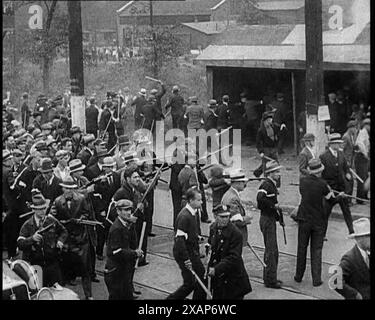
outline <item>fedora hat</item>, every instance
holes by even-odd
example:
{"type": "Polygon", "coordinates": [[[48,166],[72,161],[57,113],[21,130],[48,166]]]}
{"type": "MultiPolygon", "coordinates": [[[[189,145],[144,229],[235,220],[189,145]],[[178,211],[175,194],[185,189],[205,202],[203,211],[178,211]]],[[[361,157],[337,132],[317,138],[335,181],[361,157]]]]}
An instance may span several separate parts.
{"type": "Polygon", "coordinates": [[[231,181],[231,183],[236,182],[247,182],[248,180],[245,176],[244,172],[240,169],[233,171],[229,173],[229,177],[231,181]]]}
{"type": "Polygon", "coordinates": [[[32,198],[32,203],[30,204],[30,208],[33,209],[46,209],[49,205],[50,201],[49,199],[45,199],[43,195],[40,193],[36,194],[32,198]]]}
{"type": "Polygon", "coordinates": [[[78,186],[75,181],[74,181],[72,177],[68,177],[60,183],[59,184],[61,187],[69,189],[74,189],[78,188],[78,186]]]}
{"type": "Polygon", "coordinates": [[[81,163],[83,162],[79,159],[74,159],[69,162],[69,169],[70,173],[73,173],[79,171],[83,171],[86,167],[87,166],[81,163]]]}
{"type": "Polygon", "coordinates": [[[361,218],[354,221],[353,224],[354,233],[350,234],[349,237],[349,238],[353,238],[363,236],[370,235],[370,220],[367,218],[361,218]]]}
{"type": "Polygon", "coordinates": [[[45,158],[41,160],[41,166],[39,170],[41,173],[45,173],[52,172],[53,170],[52,166],[52,162],[50,158],[45,158]]]}
{"type": "Polygon", "coordinates": [[[268,161],[266,164],[265,172],[263,173],[267,174],[281,169],[282,167],[277,161],[273,160],[272,161],[268,161]]]}
{"type": "Polygon", "coordinates": [[[56,160],[60,160],[65,157],[65,156],[69,154],[69,152],[65,150],[60,150],[56,152],[55,157],[58,159],[56,160]]]}
{"type": "Polygon", "coordinates": [[[347,129],[354,127],[356,127],[358,124],[359,123],[355,120],[350,120],[347,124],[347,129]]]}
{"type": "Polygon", "coordinates": [[[224,217],[226,216],[230,216],[231,214],[227,206],[225,205],[220,204],[213,208],[213,212],[215,215],[224,217]]]}
{"type": "Polygon", "coordinates": [[[3,161],[9,159],[11,159],[13,157],[11,152],[9,150],[5,149],[2,154],[3,161]]]}
{"type": "Polygon", "coordinates": [[[341,143],[345,142],[341,139],[341,135],[338,133],[331,133],[333,134],[329,135],[329,139],[328,144],[341,143]]]}
{"type": "Polygon", "coordinates": [[[146,89],[142,88],[141,89],[139,93],[140,95],[145,96],[146,96],[146,89]]]}
{"type": "Polygon", "coordinates": [[[122,199],[118,201],[115,204],[115,208],[117,208],[132,209],[133,207],[133,202],[127,199],[122,199]]]}
{"type": "Polygon", "coordinates": [[[114,159],[112,158],[114,157],[107,156],[109,157],[105,157],[103,160],[102,166],[105,167],[112,167],[116,165],[116,163],[114,159]]]}
{"type": "Polygon", "coordinates": [[[126,145],[130,145],[132,143],[127,135],[122,135],[118,138],[118,142],[119,146],[126,145]]]}
{"type": "Polygon", "coordinates": [[[305,134],[302,138],[303,141],[311,141],[315,140],[315,138],[314,134],[310,133],[305,133],[305,134]]]}
{"type": "Polygon", "coordinates": [[[53,130],[53,126],[51,122],[46,122],[48,123],[44,123],[41,127],[42,130],[53,130]]]}
{"type": "Polygon", "coordinates": [[[93,135],[95,134],[88,134],[84,136],[83,139],[83,143],[87,145],[89,143],[96,140],[95,136],[93,135]]]}
{"type": "Polygon", "coordinates": [[[209,107],[217,106],[217,101],[214,99],[210,99],[209,102],[209,107]]]}
{"type": "Polygon", "coordinates": [[[308,163],[308,171],[313,174],[315,174],[319,173],[323,171],[325,167],[324,166],[321,162],[320,159],[311,159],[308,163]]]}

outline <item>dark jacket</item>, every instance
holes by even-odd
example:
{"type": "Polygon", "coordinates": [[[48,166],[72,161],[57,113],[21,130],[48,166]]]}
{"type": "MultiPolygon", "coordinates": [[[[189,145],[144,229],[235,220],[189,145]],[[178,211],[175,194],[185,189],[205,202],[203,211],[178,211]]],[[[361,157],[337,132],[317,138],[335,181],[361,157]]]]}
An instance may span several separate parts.
{"type": "Polygon", "coordinates": [[[136,259],[136,254],[135,250],[137,247],[137,239],[135,229],[133,224],[129,227],[125,227],[119,219],[118,216],[110,228],[108,236],[107,245],[107,256],[106,269],[111,270],[115,268],[124,271],[124,277],[126,273],[132,273],[136,259]]]}
{"type": "Polygon", "coordinates": [[[176,236],[173,249],[173,254],[177,262],[178,261],[185,261],[189,259],[192,260],[191,257],[199,256],[199,252],[198,231],[200,227],[199,224],[199,218],[198,214],[192,215],[190,211],[185,207],[180,211],[177,217],[175,227],[175,231],[180,230],[187,234],[187,239],[182,236],[176,236]]]}
{"type": "Polygon", "coordinates": [[[55,176],[53,176],[53,179],[51,185],[48,180],[47,182],[45,179],[41,174],[34,179],[32,186],[33,190],[35,188],[39,190],[45,198],[51,200],[52,203],[58,196],[62,195],[63,192],[61,187],[59,184],[62,182],[55,176]]]}
{"type": "Polygon", "coordinates": [[[183,97],[180,94],[176,93],[178,94],[173,94],[173,95],[169,100],[165,107],[167,108],[165,109],[171,108],[171,112],[172,116],[176,115],[182,116],[184,112],[184,107],[183,109],[184,101],[183,97]]]}
{"type": "Polygon", "coordinates": [[[52,224],[54,224],[52,228],[42,234],[43,240],[39,243],[34,242],[32,237],[38,229],[34,215],[25,222],[21,228],[17,243],[19,249],[23,251],[22,259],[33,265],[38,265],[42,266],[57,262],[58,260],[58,249],[56,246],[57,241],[65,242],[68,236],[68,232],[64,226],[51,217],[46,217],[39,230],[52,224]]]}
{"type": "Polygon", "coordinates": [[[343,289],[337,289],[335,290],[347,299],[355,299],[356,295],[358,292],[362,295],[363,299],[370,299],[371,295],[370,278],[370,271],[365,262],[356,244],[352,249],[347,252],[341,259],[340,266],[342,270],[343,280],[343,289]]]}
{"type": "Polygon", "coordinates": [[[252,291],[248,275],[246,271],[242,257],[242,234],[230,221],[226,227],[219,230],[216,222],[210,226],[210,232],[208,242],[211,246],[212,251],[208,267],[213,267],[215,270],[215,275],[213,278],[213,299],[233,299],[240,298],[252,291]]]}
{"type": "Polygon", "coordinates": [[[86,244],[89,240],[93,245],[96,240],[95,230],[93,226],[89,226],[81,224],[79,224],[69,219],[79,219],[81,218],[87,220],[94,220],[93,214],[91,210],[87,201],[83,195],[78,193],[74,193],[69,209],[68,201],[64,195],[59,196],[54,202],[52,208],[52,212],[55,212],[57,219],[63,223],[67,230],[69,235],[66,244],[70,249],[74,249],[80,246],[86,244]]]}
{"type": "Polygon", "coordinates": [[[277,198],[278,192],[276,185],[268,178],[266,178],[259,187],[257,195],[257,203],[258,207],[261,211],[261,215],[264,215],[272,218],[272,217],[278,220],[279,218],[278,212],[275,208],[275,206],[278,202],[277,198]]]}
{"type": "Polygon", "coordinates": [[[155,115],[156,117],[156,121],[161,120],[162,116],[161,118],[162,112],[161,99],[164,95],[166,93],[166,89],[164,84],[162,84],[161,87],[161,92],[159,92],[155,94],[156,102],[156,107],[158,111],[155,115]]]}
{"type": "Polygon", "coordinates": [[[77,155],[77,159],[80,159],[83,164],[87,166],[91,157],[93,154],[90,149],[85,146],[84,146],[77,155]]]}
{"type": "Polygon", "coordinates": [[[264,148],[276,148],[277,146],[278,141],[279,127],[274,124],[271,124],[272,127],[274,131],[274,140],[271,139],[267,134],[266,128],[265,127],[263,123],[262,123],[257,133],[256,140],[256,147],[259,153],[264,153],[264,148]]]}
{"type": "Polygon", "coordinates": [[[217,109],[218,119],[217,124],[218,130],[221,130],[227,128],[228,126],[229,109],[228,105],[224,104],[220,104],[217,109]]]}
{"type": "Polygon", "coordinates": [[[323,205],[324,197],[329,194],[330,191],[326,181],[313,175],[308,175],[301,178],[299,188],[301,196],[301,203],[300,203],[297,215],[297,219],[311,223],[315,226],[321,227],[325,227],[327,223],[327,217],[323,205]]]}
{"type": "Polygon", "coordinates": [[[210,109],[205,113],[204,118],[204,123],[205,121],[204,127],[206,131],[207,131],[214,128],[216,129],[217,128],[218,116],[216,112],[216,108],[214,109],[210,109]]]}
{"type": "Polygon", "coordinates": [[[85,111],[86,117],[86,131],[90,133],[96,133],[99,128],[98,127],[98,121],[99,111],[96,106],[91,104],[85,111]]]}
{"type": "Polygon", "coordinates": [[[141,117],[142,109],[142,108],[147,102],[146,98],[140,95],[138,96],[137,96],[131,104],[131,106],[135,105],[135,109],[134,118],[136,119],[141,117]]]}
{"type": "Polygon", "coordinates": [[[185,113],[189,120],[187,127],[189,129],[198,129],[202,128],[202,122],[200,121],[204,120],[204,110],[203,106],[197,104],[193,104],[189,106],[188,106],[185,113]]]}
{"type": "Polygon", "coordinates": [[[322,174],[322,178],[327,181],[331,188],[337,191],[345,191],[345,177],[346,173],[349,173],[349,169],[343,153],[342,151],[338,151],[338,157],[334,157],[330,150],[328,149],[322,154],[320,156],[321,161],[325,168],[322,174]]]}
{"type": "Polygon", "coordinates": [[[218,178],[214,177],[209,180],[209,186],[210,186],[212,190],[212,194],[213,208],[220,204],[224,195],[230,187],[231,186],[226,183],[224,178],[218,178]]]}
{"type": "Polygon", "coordinates": [[[154,129],[156,126],[156,121],[160,120],[163,116],[162,112],[158,109],[157,102],[153,102],[149,101],[147,103],[142,106],[142,113],[144,117],[145,121],[142,128],[146,129],[151,130],[152,126],[154,129]]]}
{"type": "Polygon", "coordinates": [[[106,133],[115,133],[115,123],[112,117],[112,115],[108,108],[106,109],[104,109],[101,115],[99,123],[99,129],[102,133],[103,132],[107,129],[106,133]]]}
{"type": "Polygon", "coordinates": [[[185,194],[187,190],[193,186],[198,186],[197,176],[195,174],[194,169],[189,166],[190,165],[185,165],[181,170],[179,174],[178,175],[178,181],[180,185],[183,196],[185,194]]]}

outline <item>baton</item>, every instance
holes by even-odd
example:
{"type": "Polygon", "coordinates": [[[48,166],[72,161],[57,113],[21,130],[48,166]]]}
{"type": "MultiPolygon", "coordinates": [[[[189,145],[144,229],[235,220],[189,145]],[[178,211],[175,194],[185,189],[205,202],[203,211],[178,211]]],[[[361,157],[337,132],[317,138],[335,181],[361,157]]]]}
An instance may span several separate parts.
{"type": "MultiPolygon", "coordinates": [[[[368,199],[364,199],[349,195],[344,193],[344,196],[347,197],[355,199],[361,201],[366,202],[370,202],[370,200],[368,199]]],[[[332,190],[334,193],[339,194],[340,192],[336,190],[332,190]]]]}
{"type": "Polygon", "coordinates": [[[210,157],[216,153],[217,153],[223,150],[231,147],[233,145],[231,144],[228,145],[215,151],[210,153],[206,156],[200,158],[196,161],[198,162],[203,159],[205,159],[209,157],[210,157]]]}
{"type": "Polygon", "coordinates": [[[259,261],[260,261],[264,268],[268,267],[267,266],[255,251],[253,247],[252,247],[248,241],[247,240],[247,244],[248,246],[254,254],[259,261]]]}
{"type": "MultiPolygon", "coordinates": [[[[142,226],[141,235],[138,247],[138,250],[141,250],[143,242],[146,226],[146,221],[144,221],[142,226]]],[[[135,268],[136,269],[138,268],[139,260],[139,256],[136,261],[135,268]]]]}
{"type": "Polygon", "coordinates": [[[363,184],[364,182],[356,173],[352,168],[349,168],[350,171],[357,180],[363,184]]]}
{"type": "Polygon", "coordinates": [[[220,136],[221,135],[225,132],[230,130],[232,127],[232,126],[229,127],[223,130],[219,133],[216,133],[216,136],[220,136]]]}
{"type": "Polygon", "coordinates": [[[147,76],[145,76],[146,79],[157,82],[160,82],[160,80],[147,76]]]}
{"type": "Polygon", "coordinates": [[[198,282],[203,290],[206,292],[208,299],[212,299],[212,294],[210,292],[193,269],[190,270],[195,277],[198,282]]]}
{"type": "Polygon", "coordinates": [[[30,212],[25,213],[19,216],[19,218],[23,218],[30,215],[34,213],[34,211],[30,211],[30,212]]]}

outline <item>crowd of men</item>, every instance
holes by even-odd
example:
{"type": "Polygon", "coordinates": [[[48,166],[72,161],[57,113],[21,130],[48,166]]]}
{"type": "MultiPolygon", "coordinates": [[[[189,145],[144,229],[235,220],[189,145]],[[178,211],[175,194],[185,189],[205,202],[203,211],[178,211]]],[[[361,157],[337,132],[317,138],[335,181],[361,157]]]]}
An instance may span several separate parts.
{"type": "MultiPolygon", "coordinates": [[[[69,100],[66,95],[50,99],[42,95],[38,97],[32,113],[27,94],[22,95],[21,123],[13,118],[8,101],[3,102],[3,223],[8,259],[14,259],[22,249],[24,259],[43,268],[43,284],[59,290],[67,284],[76,285],[76,278],[80,277],[86,299],[92,299],[92,282],[99,281],[95,273],[96,260],[106,260],[104,276],[110,299],[134,299],[141,293],[134,288],[133,279],[136,268],[147,265],[147,238],[155,236],[152,230],[152,219],[154,212],[154,188],[164,170],[171,170],[169,185],[172,197],[175,237],[173,254],[182,274],[183,284],[167,299],[184,299],[193,291],[193,299],[243,299],[252,289],[242,258],[243,246],[253,247],[247,242],[248,226],[251,222],[240,196],[249,180],[241,169],[225,173],[222,165],[212,166],[209,181],[205,175],[206,169],[199,160],[195,141],[184,137],[175,138],[176,148],[171,159],[158,159],[150,147],[153,137],[140,134],[128,135],[124,133],[143,128],[155,133],[155,123],[171,114],[173,127],[181,129],[212,129],[243,128],[243,107],[247,102],[245,94],[241,104],[232,104],[226,94],[219,105],[213,98],[206,107],[201,104],[195,95],[185,101],[176,85],[162,112],[161,97],[167,92],[164,84],[159,80],[160,87],[147,92],[144,88],[133,98],[126,87],[123,94],[108,92],[105,101],[98,108],[95,97],[90,99],[86,109],[86,132],[71,124],[69,100]],[[203,242],[200,223],[212,223],[208,216],[205,191],[208,186],[212,189],[214,221],[211,225],[207,248],[208,263],[206,269],[201,260],[200,246],[203,242]]],[[[359,272],[351,263],[351,259],[359,259],[358,252],[365,258],[369,258],[369,229],[366,221],[352,221],[348,198],[353,197],[360,203],[368,200],[369,145],[370,118],[359,121],[351,120],[344,135],[337,132],[330,134],[327,150],[321,155],[314,154],[314,136],[308,133],[303,136],[304,147],[300,155],[300,183],[301,203],[295,220],[299,222],[296,276],[295,281],[302,281],[306,264],[306,250],[310,240],[311,247],[313,286],[321,286],[321,255],[330,213],[337,202],[341,207],[350,236],[357,240],[359,251],[355,250],[342,261],[346,286],[341,293],[346,297],[369,298],[369,283],[359,281],[353,283],[353,273],[359,272]],[[357,182],[357,196],[352,196],[354,178],[357,182]]],[[[252,131],[262,163],[253,173],[261,182],[257,195],[257,205],[260,210],[260,227],[265,243],[263,280],[266,287],[279,289],[283,283],[277,278],[278,254],[276,223],[284,227],[283,215],[278,199],[278,190],[281,186],[278,154],[282,153],[284,124],[282,107],[278,108],[274,104],[265,106],[259,122],[247,114],[247,120],[254,121],[252,131]]],[[[278,93],[276,100],[283,106],[283,95],[278,93]]]]}

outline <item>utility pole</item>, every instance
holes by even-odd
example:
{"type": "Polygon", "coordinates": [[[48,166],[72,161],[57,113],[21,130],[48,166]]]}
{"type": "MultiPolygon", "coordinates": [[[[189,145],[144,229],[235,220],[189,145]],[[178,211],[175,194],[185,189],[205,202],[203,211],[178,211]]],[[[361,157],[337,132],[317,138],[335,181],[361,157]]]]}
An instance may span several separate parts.
{"type": "Polygon", "coordinates": [[[69,20],[69,58],[70,70],[71,92],[72,93],[71,100],[71,104],[72,126],[78,126],[85,132],[86,128],[85,113],[84,81],[83,55],[82,32],[81,5],[81,1],[67,1],[69,20]]]}
{"type": "Polygon", "coordinates": [[[315,148],[318,155],[322,153],[326,145],[325,125],[324,121],[318,121],[318,110],[319,106],[324,105],[324,81],[323,58],[322,25],[322,0],[305,0],[305,26],[306,60],[306,109],[307,113],[306,126],[306,132],[313,133],[315,136],[315,148]]]}
{"type": "Polygon", "coordinates": [[[156,45],[156,35],[154,30],[153,17],[153,7],[152,0],[149,1],[150,11],[150,25],[152,33],[152,37],[153,55],[153,76],[156,78],[158,78],[157,58],[156,45]]]}

